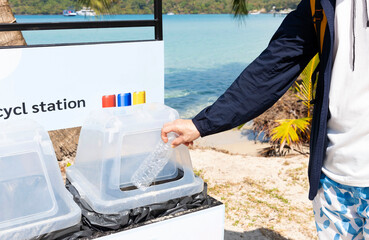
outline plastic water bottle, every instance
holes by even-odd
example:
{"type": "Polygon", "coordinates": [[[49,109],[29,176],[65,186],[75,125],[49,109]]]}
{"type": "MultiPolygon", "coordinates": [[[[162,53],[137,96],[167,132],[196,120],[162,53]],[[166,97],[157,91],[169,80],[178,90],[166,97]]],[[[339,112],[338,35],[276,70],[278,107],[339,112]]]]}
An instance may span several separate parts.
{"type": "Polygon", "coordinates": [[[173,151],[171,144],[177,136],[176,134],[172,132],[168,134],[168,140],[167,144],[162,141],[156,145],[153,152],[148,155],[140,166],[132,176],[131,181],[136,187],[142,190],[146,190],[156,178],[160,172],[168,162],[173,151]]]}

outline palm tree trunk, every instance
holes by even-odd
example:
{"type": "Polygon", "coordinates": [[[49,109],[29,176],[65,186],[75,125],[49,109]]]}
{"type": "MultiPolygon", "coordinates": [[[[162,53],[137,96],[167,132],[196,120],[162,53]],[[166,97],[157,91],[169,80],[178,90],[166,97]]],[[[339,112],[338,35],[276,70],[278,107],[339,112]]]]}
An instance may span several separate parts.
{"type": "MultiPolygon", "coordinates": [[[[59,161],[66,157],[74,159],[77,147],[79,136],[80,128],[76,128],[64,129],[60,130],[50,131],[49,134],[51,139],[53,143],[56,154],[59,161]]],[[[0,46],[12,46],[27,45],[25,40],[21,31],[3,32],[0,31],[0,46]]],[[[15,23],[16,20],[9,4],[8,0],[0,0],[0,23],[15,23]]]]}
{"type": "MultiPolygon", "coordinates": [[[[22,34],[20,31],[13,31],[11,32],[0,32],[0,46],[11,46],[22,45],[26,45],[26,43],[22,34]]],[[[0,0],[0,23],[12,23],[16,22],[16,20],[11,9],[9,5],[8,0],[0,0]]]]}

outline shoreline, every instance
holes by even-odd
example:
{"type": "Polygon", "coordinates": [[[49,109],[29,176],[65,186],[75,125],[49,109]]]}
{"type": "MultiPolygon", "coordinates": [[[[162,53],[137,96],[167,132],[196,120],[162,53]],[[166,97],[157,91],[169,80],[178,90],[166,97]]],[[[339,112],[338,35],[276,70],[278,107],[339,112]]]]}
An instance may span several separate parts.
{"type": "Polygon", "coordinates": [[[257,136],[251,132],[251,128],[245,127],[241,130],[233,129],[201,138],[197,139],[193,144],[192,148],[197,149],[209,149],[222,152],[227,154],[236,155],[255,156],[255,157],[259,156],[259,151],[265,148],[270,146],[270,143],[263,141],[261,137],[255,139],[257,136]]]}

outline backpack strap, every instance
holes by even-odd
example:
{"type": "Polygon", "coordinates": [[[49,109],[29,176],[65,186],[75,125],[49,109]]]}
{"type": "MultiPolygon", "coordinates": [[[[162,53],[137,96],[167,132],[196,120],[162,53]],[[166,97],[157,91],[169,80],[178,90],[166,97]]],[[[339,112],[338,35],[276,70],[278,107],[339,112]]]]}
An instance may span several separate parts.
{"type": "MultiPolygon", "coordinates": [[[[317,39],[317,43],[319,44],[319,59],[321,59],[322,50],[323,50],[324,37],[327,24],[327,19],[323,9],[321,5],[320,0],[310,0],[311,13],[312,15],[315,30],[317,39]]],[[[319,71],[319,67],[320,63],[318,63],[318,64],[314,70],[311,77],[313,87],[313,89],[316,82],[318,73],[319,71]]],[[[315,103],[315,99],[312,99],[309,103],[314,104],[315,103]]]]}
{"type": "Polygon", "coordinates": [[[323,45],[325,32],[327,23],[327,19],[323,9],[321,5],[320,0],[310,0],[311,11],[313,19],[315,29],[317,37],[317,40],[320,46],[320,50],[319,53],[321,54],[323,49],[323,45]]]}

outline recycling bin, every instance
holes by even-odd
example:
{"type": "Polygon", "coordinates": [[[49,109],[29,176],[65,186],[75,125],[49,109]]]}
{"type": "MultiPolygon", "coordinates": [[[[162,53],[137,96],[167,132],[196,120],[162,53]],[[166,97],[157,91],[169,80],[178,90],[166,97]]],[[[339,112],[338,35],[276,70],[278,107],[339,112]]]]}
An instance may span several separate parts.
{"type": "Polygon", "coordinates": [[[118,212],[152,204],[164,202],[176,198],[193,195],[202,191],[204,184],[202,179],[194,175],[188,148],[182,145],[173,150],[166,164],[156,177],[153,183],[145,190],[135,187],[131,180],[133,175],[144,161],[146,157],[150,155],[161,140],[161,129],[164,123],[178,119],[178,112],[170,107],[157,103],[149,103],[120,108],[105,108],[92,112],[82,127],[74,166],[67,167],[67,178],[78,191],[82,199],[86,201],[94,211],[104,214],[113,214],[118,212]]]}
{"type": "Polygon", "coordinates": [[[31,120],[4,121],[0,125],[0,239],[18,239],[16,240],[28,239],[70,227],[79,223],[81,216],[81,209],[74,203],[72,196],[65,188],[55,154],[52,143],[47,132],[37,123],[31,120]]]}

